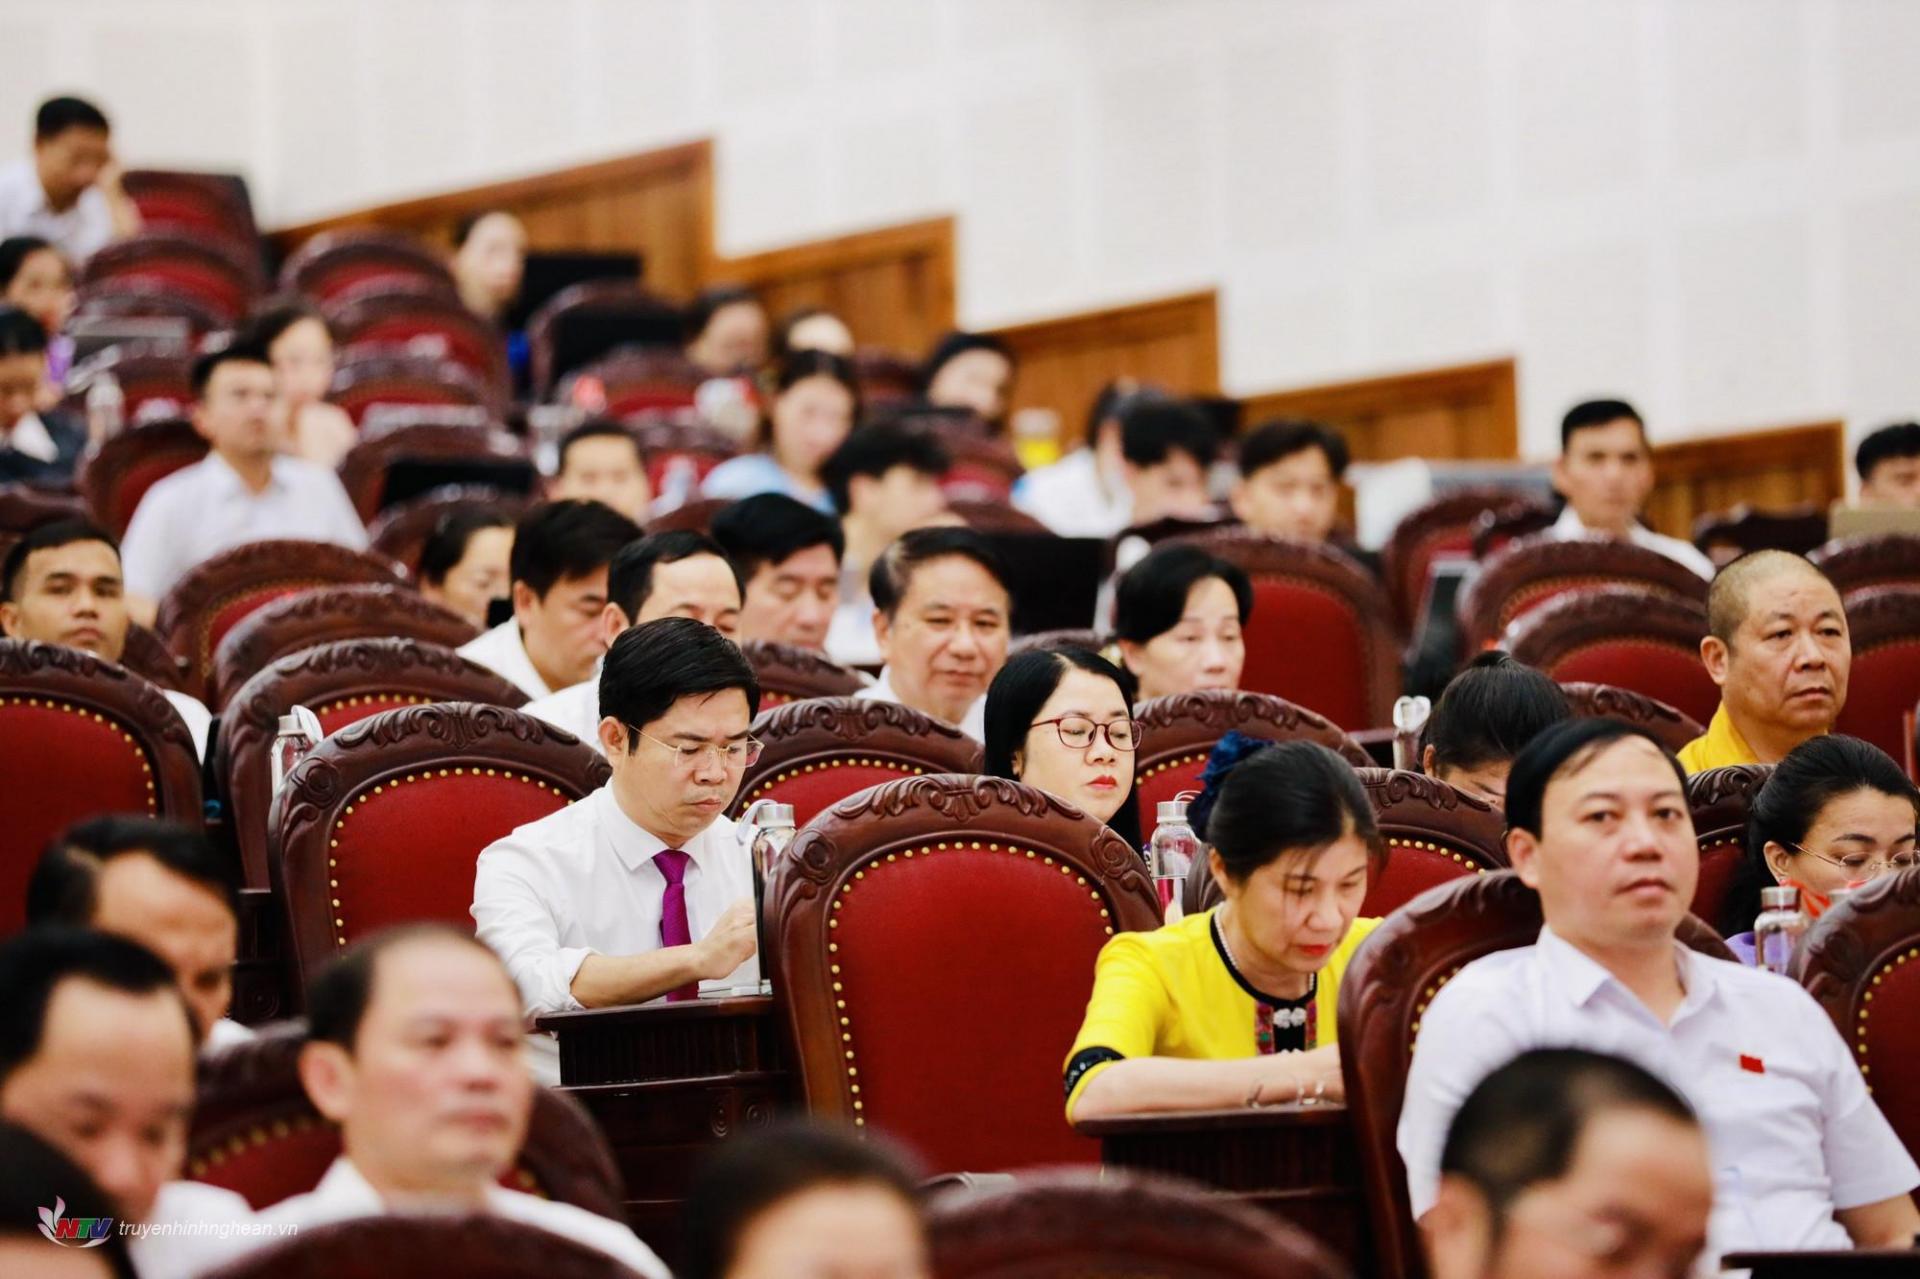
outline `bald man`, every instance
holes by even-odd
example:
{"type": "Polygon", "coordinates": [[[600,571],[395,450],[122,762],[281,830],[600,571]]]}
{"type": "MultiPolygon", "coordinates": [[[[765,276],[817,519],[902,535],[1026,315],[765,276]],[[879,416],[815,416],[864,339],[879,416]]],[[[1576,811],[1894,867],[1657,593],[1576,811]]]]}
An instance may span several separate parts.
{"type": "Polygon", "coordinates": [[[1847,620],[1837,589],[1820,570],[1796,554],[1770,549],[1743,556],[1721,570],[1708,593],[1709,636],[1701,641],[1702,662],[1722,693],[1721,703],[1704,735],[1688,744],[1678,755],[1688,773],[1735,764],[1776,763],[1805,740],[1831,731],[1846,700],[1851,657],[1847,620]]]}

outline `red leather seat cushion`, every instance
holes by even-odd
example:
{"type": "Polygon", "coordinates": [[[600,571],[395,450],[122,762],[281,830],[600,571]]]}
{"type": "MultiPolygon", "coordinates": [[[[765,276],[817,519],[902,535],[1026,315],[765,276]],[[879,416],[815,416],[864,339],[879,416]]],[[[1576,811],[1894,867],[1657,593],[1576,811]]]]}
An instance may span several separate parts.
{"type": "Polygon", "coordinates": [[[1911,710],[1920,699],[1920,639],[1882,645],[1853,655],[1847,700],[1836,726],[1836,731],[1869,741],[1900,762],[1906,758],[1902,714],[1911,710]]]}
{"type": "Polygon", "coordinates": [[[11,696],[0,699],[0,850],[0,935],[10,934],[25,924],[24,887],[47,841],[77,820],[107,814],[153,814],[157,809],[154,782],[147,756],[118,725],[73,708],[11,696]]]}
{"type": "Polygon", "coordinates": [[[1344,599],[1306,583],[1277,578],[1254,579],[1255,607],[1246,632],[1246,661],[1241,682],[1242,689],[1277,695],[1324,715],[1340,728],[1355,730],[1370,727],[1365,633],[1344,599]]]}
{"type": "Polygon", "coordinates": [[[353,337],[353,346],[388,344],[405,347],[419,339],[432,338],[443,344],[446,357],[467,368],[483,378],[491,378],[504,356],[504,347],[498,356],[481,346],[473,333],[461,331],[429,317],[397,316],[372,322],[358,330],[353,337]]]}
{"type": "Polygon", "coordinates": [[[207,652],[212,653],[230,630],[253,612],[276,600],[305,589],[312,584],[287,582],[275,584],[229,596],[210,621],[207,630],[207,652]]]}
{"type": "Polygon", "coordinates": [[[690,389],[676,385],[651,386],[633,385],[610,390],[606,412],[609,416],[622,417],[646,411],[687,409],[695,406],[695,397],[690,389]]]}
{"type": "Polygon", "coordinates": [[[875,761],[868,764],[834,762],[815,766],[812,771],[785,776],[765,787],[755,787],[752,799],[768,798],[794,806],[796,825],[803,825],[819,813],[846,798],[870,787],[912,775],[915,771],[905,766],[875,761]]]}
{"type": "Polygon", "coordinates": [[[1709,721],[1719,705],[1719,690],[1704,668],[1697,651],[1643,640],[1618,639],[1583,647],[1553,665],[1548,673],[1558,682],[1585,682],[1607,684],[1630,689],[1671,705],[1703,725],[1709,721]]]}
{"type": "Polygon", "coordinates": [[[111,275],[116,282],[150,284],[168,291],[204,301],[232,316],[244,315],[248,301],[247,292],[238,280],[219,270],[186,260],[163,260],[132,265],[111,275]]]}
{"type": "Polygon", "coordinates": [[[421,703],[421,697],[401,693],[381,694],[365,694],[350,700],[330,703],[315,709],[324,734],[330,735],[352,724],[387,710],[421,703]]]}
{"type": "Polygon", "coordinates": [[[1848,1036],[1855,1050],[1864,1042],[1866,1055],[1859,1058],[1875,1101],[1909,1151],[1920,1150],[1920,1075],[1911,1068],[1920,1050],[1920,963],[1910,959],[1881,968],[1871,1004],[1860,1006],[1872,1014],[1863,1023],[1857,1019],[1848,1036]]]}
{"type": "Polygon", "coordinates": [[[1456,860],[1446,852],[1390,841],[1389,854],[1384,872],[1370,882],[1368,891],[1359,909],[1360,916],[1370,918],[1383,917],[1432,887],[1477,872],[1474,864],[1456,860]]]}
{"type": "Polygon", "coordinates": [[[1695,893],[1690,909],[1691,913],[1718,929],[1745,850],[1737,843],[1721,843],[1709,847],[1701,853],[1699,874],[1695,893]]]}
{"type": "Polygon", "coordinates": [[[834,935],[862,1107],[865,1122],[906,1142],[925,1159],[929,1173],[991,1170],[1098,1159],[1098,1144],[1075,1134],[1065,1121],[1061,1071],[1091,994],[1095,958],[1108,937],[1101,907],[1073,872],[1004,847],[1001,852],[952,849],[872,864],[839,900],[834,935]]]}
{"type": "Polygon", "coordinates": [[[342,1149],[338,1129],[314,1115],[290,1123],[284,1131],[262,1128],[263,1141],[244,1140],[219,1152],[218,1157],[190,1163],[188,1172],[192,1178],[239,1193],[257,1210],[313,1189],[342,1149]]]}

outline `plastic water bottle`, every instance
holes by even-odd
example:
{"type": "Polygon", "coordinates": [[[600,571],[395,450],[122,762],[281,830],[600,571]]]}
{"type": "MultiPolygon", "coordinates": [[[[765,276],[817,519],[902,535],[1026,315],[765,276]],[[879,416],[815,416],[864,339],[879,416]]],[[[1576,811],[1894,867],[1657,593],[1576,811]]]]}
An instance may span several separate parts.
{"type": "Polygon", "coordinates": [[[1763,910],[1756,921],[1754,932],[1756,965],[1771,972],[1788,976],[1794,952],[1810,921],[1801,907],[1799,891],[1795,886],[1784,885],[1762,889],[1763,910]]]}
{"type": "Polygon", "coordinates": [[[1189,824],[1187,791],[1179,797],[1157,804],[1157,825],[1149,845],[1149,864],[1165,920],[1171,923],[1182,916],[1181,897],[1182,889],[1200,849],[1200,842],[1189,824]]]}
{"type": "Polygon", "coordinates": [[[102,372],[91,380],[85,399],[85,408],[90,442],[98,443],[116,436],[125,426],[125,395],[117,379],[111,372],[102,372]]]}
{"type": "Polygon", "coordinates": [[[275,798],[279,795],[291,770],[312,750],[323,735],[316,716],[308,707],[295,705],[288,713],[281,715],[271,754],[271,793],[275,798]]]}
{"type": "Polygon", "coordinates": [[[1424,696],[1403,696],[1396,701],[1393,708],[1393,752],[1395,768],[1406,771],[1422,772],[1420,740],[1431,713],[1431,700],[1424,696]]]}
{"type": "Polygon", "coordinates": [[[759,994],[772,994],[765,941],[764,911],[766,885],[776,865],[784,857],[796,834],[794,809],[791,805],[764,799],[753,802],[743,816],[735,837],[750,842],[758,953],[761,976],[758,986],[759,994]]]}

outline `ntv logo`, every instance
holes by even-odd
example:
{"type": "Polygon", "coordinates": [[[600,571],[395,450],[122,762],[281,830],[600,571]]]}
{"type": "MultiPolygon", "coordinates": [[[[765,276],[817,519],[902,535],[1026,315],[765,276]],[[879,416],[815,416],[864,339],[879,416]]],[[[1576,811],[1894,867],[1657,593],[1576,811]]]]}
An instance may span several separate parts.
{"type": "Polygon", "coordinates": [[[114,1219],[110,1217],[80,1217],[68,1218],[64,1216],[65,1207],[63,1198],[57,1196],[52,1210],[41,1206],[39,1230],[48,1239],[62,1245],[89,1248],[102,1245],[112,1232],[114,1219]]]}

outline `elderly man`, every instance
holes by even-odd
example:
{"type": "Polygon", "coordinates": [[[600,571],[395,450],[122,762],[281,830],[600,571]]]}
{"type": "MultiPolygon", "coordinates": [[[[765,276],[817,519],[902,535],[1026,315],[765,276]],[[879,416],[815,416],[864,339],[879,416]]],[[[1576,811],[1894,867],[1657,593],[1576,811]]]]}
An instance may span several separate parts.
{"type": "Polygon", "coordinates": [[[1723,569],[1713,583],[1708,602],[1709,634],[1701,643],[1702,660],[1723,697],[1704,735],[1684,747],[1678,757],[1689,773],[1727,765],[1777,762],[1801,742],[1832,730],[1847,697],[1851,652],[1847,621],[1839,594],[1822,572],[1800,556],[1772,549],[1743,556],[1723,569]]]}
{"type": "Polygon", "coordinates": [[[885,663],[875,684],[854,695],[859,698],[896,702],[953,725],[983,741],[986,689],[1006,661],[1010,630],[1011,599],[999,557],[981,535],[965,528],[928,528],[906,533],[880,556],[870,573],[874,632],[885,663]]]}

